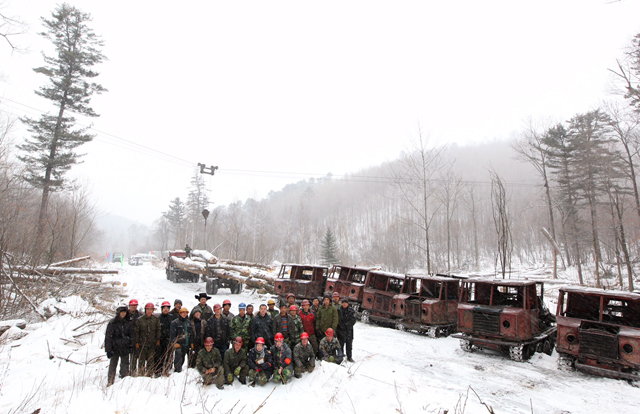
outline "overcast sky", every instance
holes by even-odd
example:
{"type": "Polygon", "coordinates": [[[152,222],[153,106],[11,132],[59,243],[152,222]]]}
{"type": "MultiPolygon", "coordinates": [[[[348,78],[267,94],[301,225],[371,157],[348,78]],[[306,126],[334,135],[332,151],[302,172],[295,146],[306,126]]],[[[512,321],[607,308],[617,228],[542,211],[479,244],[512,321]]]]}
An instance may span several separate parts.
{"type": "MultiPolygon", "coordinates": [[[[579,0],[491,1],[268,1],[216,2],[101,1],[77,0],[69,3],[92,15],[94,31],[106,41],[103,51],[109,60],[98,67],[100,83],[110,91],[94,97],[91,104],[101,116],[93,120],[79,119],[82,123],[93,122],[98,137],[82,148],[85,163],[72,169],[70,176],[90,182],[101,210],[150,223],[178,196],[186,200],[187,188],[198,162],[219,167],[215,177],[205,176],[214,206],[252,197],[262,197],[287,183],[329,173],[338,176],[395,159],[417,133],[418,125],[441,142],[469,143],[506,138],[521,130],[527,118],[553,117],[560,121],[595,107],[603,99],[610,98],[611,69],[632,37],[640,31],[640,1],[579,0]]],[[[38,116],[53,107],[32,92],[47,80],[30,69],[44,64],[39,52],[52,47],[36,34],[42,30],[38,17],[49,16],[59,1],[33,0],[5,0],[4,15],[19,16],[31,26],[28,33],[15,40],[31,52],[13,55],[5,44],[0,43],[0,109],[18,115],[38,116]]],[[[16,140],[25,136],[25,129],[16,129],[16,140]]]]}

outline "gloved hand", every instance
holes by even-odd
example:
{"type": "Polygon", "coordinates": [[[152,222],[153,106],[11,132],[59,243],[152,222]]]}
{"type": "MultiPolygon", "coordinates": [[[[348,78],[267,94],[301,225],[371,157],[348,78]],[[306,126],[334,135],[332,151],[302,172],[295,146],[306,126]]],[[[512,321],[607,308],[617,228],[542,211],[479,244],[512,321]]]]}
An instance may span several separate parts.
{"type": "Polygon", "coordinates": [[[135,348],[138,349],[140,348],[140,344],[138,343],[136,343],[135,348]]]}
{"type": "Polygon", "coordinates": [[[239,376],[241,371],[241,367],[237,367],[234,371],[234,375],[237,376],[239,376]]]}
{"type": "Polygon", "coordinates": [[[335,362],[335,360],[334,356],[330,356],[329,358],[329,362],[333,362],[331,363],[335,362]]]}
{"type": "Polygon", "coordinates": [[[173,346],[177,349],[180,348],[180,344],[177,343],[173,346]]]}
{"type": "Polygon", "coordinates": [[[108,359],[111,359],[114,355],[115,354],[111,351],[110,351],[106,353],[108,359]]]}
{"type": "Polygon", "coordinates": [[[194,344],[191,344],[191,348],[193,351],[194,347],[194,344]]]}
{"type": "Polygon", "coordinates": [[[159,346],[160,346],[160,340],[157,340],[156,345],[159,346]]]}
{"type": "Polygon", "coordinates": [[[227,382],[231,383],[232,381],[233,383],[233,376],[232,374],[228,374],[227,377],[227,382]]]}

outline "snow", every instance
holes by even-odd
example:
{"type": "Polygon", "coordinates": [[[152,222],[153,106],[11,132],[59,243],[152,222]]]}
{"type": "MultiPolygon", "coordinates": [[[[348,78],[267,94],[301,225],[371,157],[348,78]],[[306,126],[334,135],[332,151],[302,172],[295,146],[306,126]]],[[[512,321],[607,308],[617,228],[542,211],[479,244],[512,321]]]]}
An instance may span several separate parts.
{"type": "MultiPolygon", "coordinates": [[[[341,366],[322,362],[312,374],[307,374],[284,385],[271,382],[265,386],[252,388],[235,383],[220,391],[213,386],[203,387],[196,371],[191,369],[163,378],[118,378],[112,387],[106,388],[107,362],[104,352],[105,321],[113,317],[116,305],[135,297],[140,303],[152,302],[157,305],[166,300],[182,299],[185,306],[190,309],[198,303],[194,296],[204,291],[204,283],[172,283],[167,280],[163,269],[152,266],[125,266],[119,275],[103,276],[104,282],[121,281],[123,286],[123,297],[114,299],[113,314],[106,316],[96,313],[90,304],[78,297],[44,301],[39,308],[56,313],[45,322],[28,325],[24,331],[12,326],[9,332],[28,334],[17,340],[0,342],[0,413],[31,413],[41,407],[43,413],[219,413],[253,413],[265,402],[259,413],[301,412],[370,413],[464,413],[488,413],[482,401],[499,413],[640,413],[640,388],[625,381],[594,377],[582,373],[559,371],[556,367],[556,355],[535,354],[529,362],[517,363],[497,353],[486,351],[467,353],[460,349],[458,340],[451,338],[434,339],[374,325],[355,324],[354,363],[341,366]]],[[[247,291],[232,296],[228,289],[221,289],[208,304],[220,303],[227,298],[232,301],[232,312],[236,313],[239,302],[264,304],[269,298],[247,291]]],[[[557,295],[557,287],[545,290],[550,299],[557,295]]]]}

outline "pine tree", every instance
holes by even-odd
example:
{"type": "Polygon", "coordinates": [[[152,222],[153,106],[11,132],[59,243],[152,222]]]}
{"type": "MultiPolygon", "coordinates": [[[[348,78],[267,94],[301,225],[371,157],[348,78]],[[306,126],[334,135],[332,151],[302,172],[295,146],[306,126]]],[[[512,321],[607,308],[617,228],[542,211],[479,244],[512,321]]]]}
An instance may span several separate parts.
{"type": "Polygon", "coordinates": [[[174,248],[182,248],[185,241],[185,227],[187,211],[185,203],[181,201],[179,196],[171,201],[168,211],[163,213],[163,215],[168,222],[170,233],[174,236],[173,243],[174,248]]]}
{"type": "Polygon", "coordinates": [[[326,265],[339,264],[340,260],[337,255],[337,250],[336,241],[332,231],[329,227],[325,234],[324,238],[321,243],[321,247],[322,251],[321,256],[321,264],[326,265]]]}
{"type": "Polygon", "coordinates": [[[65,183],[64,175],[71,167],[79,162],[79,156],[74,150],[81,145],[92,140],[94,136],[87,132],[88,128],[75,128],[75,117],[67,115],[68,111],[91,117],[98,116],[89,105],[91,96],[106,91],[102,86],[89,80],[99,75],[90,68],[106,59],[99,49],[104,44],[87,24],[91,20],[91,16],[74,7],[64,3],[53,12],[51,20],[41,18],[46,31],[39,34],[52,42],[56,50],[55,56],[44,56],[45,66],[34,68],[35,72],[45,75],[49,80],[48,84],[39,88],[35,93],[52,102],[58,114],[53,115],[43,114],[38,120],[27,117],[21,119],[28,127],[32,137],[17,147],[25,154],[18,159],[24,162],[27,170],[25,180],[43,191],[38,223],[38,236],[43,233],[50,193],[63,188],[65,183]]]}

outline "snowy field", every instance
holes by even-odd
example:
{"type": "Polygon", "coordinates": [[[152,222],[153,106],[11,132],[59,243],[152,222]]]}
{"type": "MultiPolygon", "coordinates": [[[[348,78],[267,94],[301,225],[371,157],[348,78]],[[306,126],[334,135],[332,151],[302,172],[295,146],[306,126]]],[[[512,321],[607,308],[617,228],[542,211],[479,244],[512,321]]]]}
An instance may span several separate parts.
{"type": "MultiPolygon", "coordinates": [[[[104,351],[104,335],[106,323],[100,324],[105,318],[79,297],[70,297],[61,302],[51,301],[40,305],[58,313],[46,322],[27,326],[24,332],[14,327],[2,337],[27,333],[25,337],[0,344],[0,413],[60,413],[156,413],[161,414],[250,413],[315,412],[357,413],[489,413],[488,406],[498,413],[640,413],[640,388],[625,381],[593,377],[577,372],[561,372],[556,369],[556,355],[537,354],[527,363],[516,363],[501,355],[485,351],[466,354],[461,350],[457,339],[449,338],[434,339],[358,322],[355,328],[354,351],[355,363],[335,364],[321,363],[314,372],[284,385],[271,382],[265,386],[252,388],[235,383],[220,391],[213,386],[203,387],[195,370],[189,369],[166,378],[119,378],[112,387],[106,388],[108,363],[104,351]]],[[[142,306],[149,301],[155,304],[180,298],[190,310],[197,302],[193,296],[204,289],[204,283],[172,283],[166,280],[164,270],[146,264],[138,267],[124,266],[120,275],[103,277],[103,281],[116,280],[126,283],[120,303],[136,298],[142,306]]],[[[209,302],[210,306],[230,298],[234,314],[240,302],[253,303],[256,309],[269,298],[247,291],[232,296],[228,289],[222,289],[209,302]]],[[[554,301],[555,289],[548,289],[548,300],[554,301]]]]}

